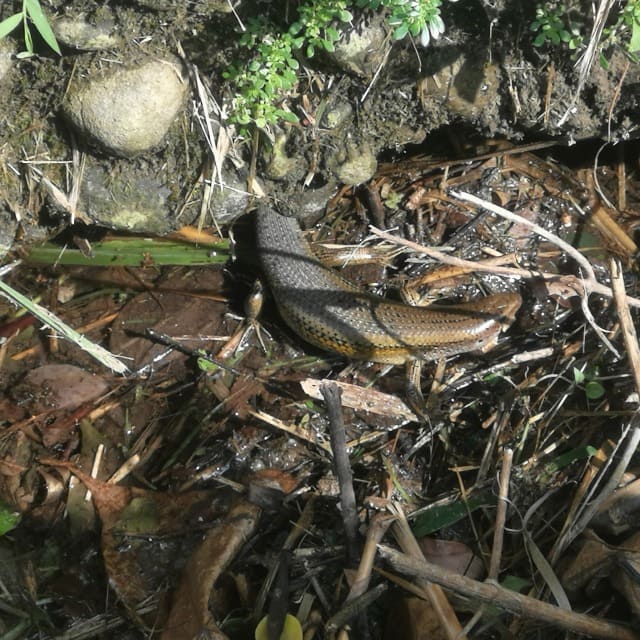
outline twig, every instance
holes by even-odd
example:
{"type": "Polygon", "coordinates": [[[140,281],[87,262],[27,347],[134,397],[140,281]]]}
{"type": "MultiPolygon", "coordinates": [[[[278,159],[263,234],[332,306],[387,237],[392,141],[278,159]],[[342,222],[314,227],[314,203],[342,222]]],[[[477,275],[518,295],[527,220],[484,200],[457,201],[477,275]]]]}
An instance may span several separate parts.
{"type": "Polygon", "coordinates": [[[519,278],[537,278],[556,279],[557,275],[545,274],[526,269],[496,265],[489,262],[477,262],[456,257],[434,248],[425,246],[397,236],[372,226],[369,230],[372,234],[389,242],[404,246],[415,252],[429,256],[443,263],[472,271],[481,271],[519,278]]]}
{"type": "Polygon", "coordinates": [[[611,281],[621,329],[629,362],[634,378],[636,390],[640,394],[640,349],[638,345],[638,338],[635,326],[631,317],[630,311],[626,299],[626,294],[620,262],[612,258],[610,265],[611,281]]]}
{"type": "Polygon", "coordinates": [[[573,110],[581,93],[592,66],[597,54],[597,50],[608,15],[614,3],[614,0],[599,0],[598,5],[598,10],[594,19],[592,30],[588,44],[583,54],[579,63],[579,73],[578,84],[574,92],[574,96],[564,114],[558,122],[557,126],[562,127],[573,110]]]}
{"type": "Polygon", "coordinates": [[[388,528],[393,522],[395,517],[385,513],[377,513],[372,519],[367,530],[367,535],[365,544],[359,566],[357,572],[346,600],[347,603],[362,595],[368,588],[374,561],[377,550],[377,546],[381,541],[388,528]]]}
{"type": "Polygon", "coordinates": [[[342,413],[341,400],[341,391],[338,386],[330,382],[324,382],[320,388],[326,404],[330,427],[330,439],[333,455],[336,475],[339,481],[341,510],[347,544],[347,555],[349,563],[355,565],[358,561],[359,554],[357,540],[358,517],[357,512],[355,494],[353,486],[353,477],[346,445],[346,433],[342,413]]]}
{"type": "MultiPolygon", "coordinates": [[[[584,271],[581,281],[585,294],[592,292],[598,293],[610,297],[614,296],[611,288],[598,282],[592,267],[587,258],[570,244],[535,223],[490,202],[464,192],[452,192],[453,196],[462,200],[470,202],[512,222],[529,227],[536,233],[553,243],[573,258],[584,271]]],[[[633,306],[640,307],[640,300],[626,296],[628,303],[633,306]]],[[[543,277],[547,277],[551,274],[542,274],[543,277]]]]}
{"type": "Polygon", "coordinates": [[[488,438],[478,472],[476,478],[476,486],[480,485],[488,475],[491,465],[492,467],[493,454],[500,435],[509,423],[510,417],[510,411],[506,410],[504,406],[499,407],[500,416],[493,420],[493,425],[490,434],[488,438]]]}
{"type": "Polygon", "coordinates": [[[501,561],[504,536],[504,529],[508,502],[509,484],[510,477],[513,458],[513,450],[510,448],[505,448],[503,452],[502,468],[500,474],[500,479],[499,498],[497,506],[496,519],[491,558],[488,574],[488,580],[497,580],[501,561]]]}
{"type": "Polygon", "coordinates": [[[574,633],[611,640],[639,640],[639,637],[633,630],[583,614],[565,611],[548,603],[523,595],[494,583],[483,583],[455,573],[429,562],[404,554],[381,544],[378,550],[396,571],[419,580],[438,584],[455,593],[487,603],[515,614],[555,626],[574,633]]]}
{"type": "MultiPolygon", "coordinates": [[[[577,294],[588,286],[589,291],[611,298],[613,294],[611,288],[598,282],[583,278],[579,279],[573,276],[562,276],[520,268],[508,267],[461,259],[447,254],[442,251],[410,241],[374,227],[370,227],[370,232],[374,235],[392,243],[406,247],[417,253],[427,255],[443,263],[474,271],[480,271],[524,279],[533,279],[537,278],[550,281],[562,281],[577,294]]],[[[640,308],[640,299],[627,295],[626,300],[630,306],[640,308]]],[[[531,223],[522,217],[512,214],[518,221],[524,224],[531,223]]]]}
{"type": "MultiPolygon", "coordinates": [[[[441,587],[428,578],[420,579],[418,584],[426,595],[433,609],[437,616],[441,626],[449,640],[466,640],[467,637],[453,609],[441,587]]],[[[402,557],[412,558],[417,563],[424,562],[424,556],[410,528],[404,512],[399,505],[393,505],[388,508],[397,518],[393,525],[393,533],[399,545],[407,555],[402,557]]],[[[378,546],[380,550],[387,547],[378,546]]]]}
{"type": "MultiPolygon", "coordinates": [[[[282,551],[287,552],[291,551],[297,542],[307,531],[311,526],[315,509],[316,498],[312,496],[306,503],[304,508],[298,520],[289,532],[282,546],[282,551]]],[[[267,575],[258,593],[254,607],[254,617],[258,620],[262,614],[268,594],[275,579],[279,566],[279,558],[275,558],[272,562],[267,575]]]]}
{"type": "Polygon", "coordinates": [[[592,519],[599,510],[602,503],[609,498],[617,488],[640,443],[640,427],[638,418],[639,414],[636,414],[631,423],[624,431],[617,446],[611,455],[611,459],[622,446],[623,442],[627,441],[617,464],[600,493],[594,498],[588,501],[576,522],[568,528],[554,546],[550,559],[551,564],[555,563],[569,545],[589,524],[592,519]]]}
{"type": "Polygon", "coordinates": [[[328,620],[325,628],[328,633],[334,633],[346,625],[350,620],[359,615],[365,613],[367,608],[388,590],[388,586],[386,583],[381,583],[369,591],[348,603],[328,620]]]}
{"type": "Polygon", "coordinates": [[[509,211],[490,202],[468,193],[452,191],[450,195],[461,200],[470,202],[478,207],[485,209],[512,222],[527,226],[540,236],[550,241],[564,251],[574,259],[584,271],[588,281],[596,281],[595,274],[591,265],[587,259],[576,249],[572,245],[535,223],[509,211]]]}

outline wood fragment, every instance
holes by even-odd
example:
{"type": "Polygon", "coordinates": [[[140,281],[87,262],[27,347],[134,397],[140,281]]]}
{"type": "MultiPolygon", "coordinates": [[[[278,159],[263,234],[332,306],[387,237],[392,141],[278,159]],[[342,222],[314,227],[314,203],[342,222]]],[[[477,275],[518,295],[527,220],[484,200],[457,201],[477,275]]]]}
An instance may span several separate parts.
{"type": "Polygon", "coordinates": [[[629,628],[584,614],[562,610],[555,606],[502,587],[495,583],[483,583],[455,573],[428,562],[400,552],[388,546],[380,545],[378,550],[394,569],[407,576],[437,584],[460,595],[486,603],[522,617],[528,618],[560,628],[570,632],[608,640],[639,640],[640,636],[629,628]]]}

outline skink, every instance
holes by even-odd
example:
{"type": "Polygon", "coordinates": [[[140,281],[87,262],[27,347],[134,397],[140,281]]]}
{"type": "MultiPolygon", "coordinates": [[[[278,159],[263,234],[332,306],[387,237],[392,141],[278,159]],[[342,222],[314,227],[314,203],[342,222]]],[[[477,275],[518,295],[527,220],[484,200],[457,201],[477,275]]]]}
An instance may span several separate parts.
{"type": "Polygon", "coordinates": [[[416,307],[394,302],[364,291],[320,263],[303,237],[297,222],[292,218],[284,217],[265,205],[257,210],[257,245],[264,274],[280,314],[289,327],[306,341],[320,348],[346,357],[390,364],[402,364],[412,360],[428,360],[464,352],[485,351],[494,346],[501,331],[511,324],[522,301],[518,293],[497,294],[464,304],[416,307]]]}

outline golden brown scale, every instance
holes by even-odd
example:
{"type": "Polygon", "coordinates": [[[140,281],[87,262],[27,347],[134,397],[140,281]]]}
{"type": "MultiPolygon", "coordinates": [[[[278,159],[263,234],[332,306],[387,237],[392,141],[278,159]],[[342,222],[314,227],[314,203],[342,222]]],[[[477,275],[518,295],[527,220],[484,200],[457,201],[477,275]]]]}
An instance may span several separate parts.
{"type": "Polygon", "coordinates": [[[511,324],[522,301],[518,293],[497,294],[475,301],[453,306],[414,307],[390,301],[362,290],[319,262],[302,236],[297,222],[263,206],[257,211],[257,243],[263,269],[280,314],[294,332],[311,344],[346,357],[399,365],[416,359],[431,359],[471,351],[485,351],[494,346],[501,331],[511,324]]]}

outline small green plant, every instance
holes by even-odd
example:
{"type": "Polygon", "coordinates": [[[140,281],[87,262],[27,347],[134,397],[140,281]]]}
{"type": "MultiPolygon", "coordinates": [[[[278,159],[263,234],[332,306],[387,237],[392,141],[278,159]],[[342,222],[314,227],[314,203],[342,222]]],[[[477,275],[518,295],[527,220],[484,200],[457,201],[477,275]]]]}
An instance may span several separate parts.
{"type": "Polygon", "coordinates": [[[245,66],[233,65],[222,75],[233,82],[237,92],[232,101],[230,121],[239,124],[243,128],[252,123],[260,129],[265,129],[281,120],[297,122],[295,114],[279,106],[296,83],[299,64],[293,53],[305,40],[301,37],[295,37],[289,33],[279,34],[273,32],[265,21],[254,19],[249,24],[239,43],[255,51],[255,57],[245,66]]]}
{"type": "Polygon", "coordinates": [[[20,516],[14,509],[0,502],[0,536],[4,535],[16,527],[20,520],[20,516]]]}
{"type": "Polygon", "coordinates": [[[324,50],[330,52],[335,50],[334,44],[341,38],[341,32],[332,25],[339,22],[346,23],[352,21],[352,15],[347,8],[350,3],[346,0],[312,0],[298,7],[299,19],[292,24],[289,30],[289,34],[302,38],[306,46],[306,54],[309,58],[313,57],[316,49],[324,50]]]}
{"type": "MultiPolygon", "coordinates": [[[[584,35],[588,30],[585,25],[571,19],[571,10],[565,5],[552,2],[537,5],[535,19],[530,26],[531,30],[537,34],[533,42],[534,46],[541,47],[545,45],[559,46],[567,46],[571,50],[578,50],[584,46],[584,35]]],[[[600,61],[603,67],[608,68],[608,61],[605,51],[615,46],[620,47],[635,63],[640,62],[636,54],[640,51],[640,0],[628,0],[621,10],[616,7],[609,15],[609,26],[604,28],[598,44],[600,52],[600,61]]]]}
{"type": "Polygon", "coordinates": [[[240,134],[247,136],[252,125],[266,132],[281,121],[298,122],[296,115],[286,108],[285,103],[296,85],[299,64],[295,53],[302,48],[309,59],[321,51],[332,52],[343,33],[342,25],[352,21],[352,6],[373,10],[386,10],[388,23],[394,28],[393,38],[399,40],[409,35],[418,39],[426,47],[432,39],[436,39],[444,32],[444,24],[440,15],[441,0],[308,0],[299,5],[297,19],[283,32],[264,19],[254,19],[250,21],[239,42],[251,53],[247,64],[234,64],[222,75],[234,85],[235,94],[231,101],[230,122],[240,125],[240,134]]]}
{"type": "MultiPolygon", "coordinates": [[[[638,58],[636,54],[640,51],[640,0],[628,0],[626,4],[618,16],[616,22],[603,30],[602,39],[602,48],[614,46],[621,46],[624,51],[631,57],[634,62],[638,62],[638,58]]],[[[609,66],[602,55],[601,61],[605,67],[609,66]]]]}
{"type": "Polygon", "coordinates": [[[418,39],[421,45],[426,48],[432,39],[437,39],[444,32],[445,26],[440,14],[441,0],[355,0],[358,7],[376,10],[382,8],[389,10],[390,14],[388,20],[389,24],[394,28],[393,36],[394,40],[400,40],[410,35],[418,39]]]}
{"type": "Polygon", "coordinates": [[[61,55],[60,49],[54,34],[44,13],[40,5],[39,0],[23,0],[22,5],[22,10],[0,22],[0,40],[4,38],[16,29],[22,24],[24,32],[25,51],[18,53],[16,57],[25,58],[34,55],[33,39],[30,28],[30,24],[36,29],[43,39],[52,50],[61,55]]]}
{"type": "Polygon", "coordinates": [[[574,379],[577,385],[582,386],[588,400],[599,400],[605,393],[605,389],[599,380],[599,369],[596,367],[589,366],[584,372],[576,368],[573,369],[574,379]]]}
{"type": "Polygon", "coordinates": [[[621,14],[620,19],[624,25],[631,29],[631,35],[628,43],[627,50],[630,53],[635,53],[640,51],[640,0],[629,0],[626,5],[621,14]]]}
{"type": "Polygon", "coordinates": [[[557,45],[563,43],[568,45],[569,49],[574,50],[580,47],[583,39],[581,34],[579,25],[569,19],[567,8],[563,5],[557,5],[553,3],[546,3],[536,7],[536,18],[530,25],[531,30],[538,33],[533,42],[534,46],[540,47],[546,44],[557,45]]]}

